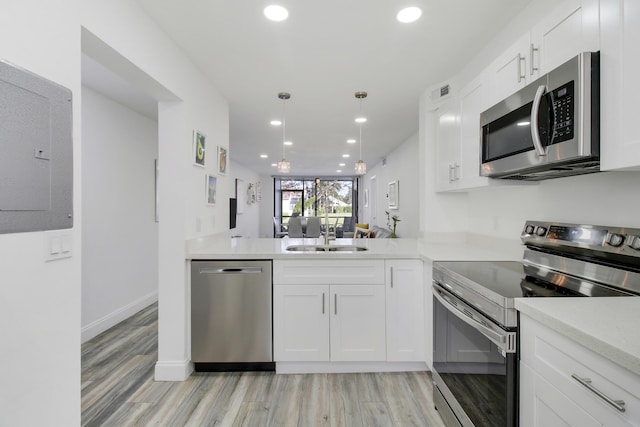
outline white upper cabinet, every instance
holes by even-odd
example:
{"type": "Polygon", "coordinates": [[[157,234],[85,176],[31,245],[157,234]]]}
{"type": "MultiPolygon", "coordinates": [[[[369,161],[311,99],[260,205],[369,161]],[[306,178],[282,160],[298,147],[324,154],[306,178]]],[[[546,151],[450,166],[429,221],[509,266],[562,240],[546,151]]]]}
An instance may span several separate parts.
{"type": "Polygon", "coordinates": [[[531,38],[530,59],[527,72],[530,76],[537,77],[541,73],[545,73],[559,66],[581,52],[596,51],[600,50],[599,35],[599,0],[566,0],[560,4],[536,26],[531,30],[531,38]]]}
{"type": "Polygon", "coordinates": [[[533,80],[527,71],[530,63],[531,40],[529,30],[511,46],[492,62],[488,68],[491,98],[490,99],[492,105],[504,99],[533,80]]]}
{"type": "Polygon", "coordinates": [[[596,51],[600,50],[599,5],[599,0],[567,0],[557,5],[555,9],[533,28],[525,33],[489,66],[491,95],[491,105],[499,102],[545,73],[567,61],[581,52],[590,51],[596,51]]]}
{"type": "Polygon", "coordinates": [[[640,56],[637,51],[640,44],[640,2],[636,0],[601,0],[601,170],[627,169],[640,171],[640,134],[637,123],[640,116],[640,104],[637,99],[640,92],[640,56]]]}
{"type": "Polygon", "coordinates": [[[442,104],[436,111],[436,153],[437,163],[436,182],[438,191],[444,191],[457,188],[458,182],[456,175],[457,171],[460,167],[460,136],[459,105],[457,97],[453,97],[442,104]]]}

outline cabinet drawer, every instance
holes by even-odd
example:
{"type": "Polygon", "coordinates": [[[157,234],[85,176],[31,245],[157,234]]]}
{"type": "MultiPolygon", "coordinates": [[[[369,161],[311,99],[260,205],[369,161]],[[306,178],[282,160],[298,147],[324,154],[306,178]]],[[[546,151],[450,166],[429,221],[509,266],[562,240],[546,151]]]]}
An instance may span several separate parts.
{"type": "Polygon", "coordinates": [[[520,328],[521,334],[521,361],[528,365],[543,378],[565,395],[569,397],[586,412],[601,421],[608,420],[605,425],[640,425],[640,377],[570,339],[534,321],[526,316],[521,316],[520,328]],[[590,385],[612,400],[624,400],[624,413],[618,410],[595,392],[579,382],[574,376],[592,381],[590,385]]]}
{"type": "Polygon", "coordinates": [[[384,260],[287,260],[275,260],[273,266],[273,283],[277,285],[288,284],[302,285],[319,284],[385,284],[384,260]]]}

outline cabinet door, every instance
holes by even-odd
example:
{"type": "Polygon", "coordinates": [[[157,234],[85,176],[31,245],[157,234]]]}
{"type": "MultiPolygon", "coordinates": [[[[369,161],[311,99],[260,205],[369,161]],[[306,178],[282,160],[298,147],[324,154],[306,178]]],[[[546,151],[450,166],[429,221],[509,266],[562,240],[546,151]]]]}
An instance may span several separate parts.
{"type": "Polygon", "coordinates": [[[524,363],[520,363],[520,398],[519,415],[521,427],[577,426],[586,427],[599,427],[603,425],[583,410],[579,406],[549,383],[524,363]]]}
{"type": "Polygon", "coordinates": [[[274,287],[274,361],[329,361],[329,285],[279,285],[274,287]]]}
{"type": "Polygon", "coordinates": [[[601,170],[627,169],[640,170],[640,134],[637,130],[637,121],[640,116],[640,103],[637,98],[640,91],[640,57],[637,50],[640,45],[640,3],[636,0],[601,0],[601,148],[601,170]]]}
{"type": "Polygon", "coordinates": [[[489,105],[488,98],[488,75],[484,73],[464,87],[460,94],[460,148],[461,154],[460,158],[461,166],[457,171],[457,177],[459,181],[459,188],[471,188],[484,186],[488,185],[489,178],[480,176],[480,152],[481,142],[480,113],[487,109],[489,105]]]}
{"type": "Polygon", "coordinates": [[[436,112],[436,147],[437,169],[436,183],[438,191],[445,191],[455,188],[457,184],[456,174],[457,170],[460,166],[460,144],[459,121],[459,104],[458,99],[454,97],[444,103],[436,112]]]}
{"type": "Polygon", "coordinates": [[[331,342],[331,361],[382,361],[386,360],[385,341],[385,302],[384,285],[331,285],[331,312],[330,316],[331,342]]]}
{"type": "Polygon", "coordinates": [[[537,25],[532,30],[530,54],[531,58],[528,65],[527,73],[534,78],[555,68],[580,53],[586,51],[599,51],[599,0],[566,0],[560,4],[537,25]]]}
{"type": "Polygon", "coordinates": [[[421,260],[387,260],[386,265],[387,274],[386,297],[387,361],[407,362],[424,360],[424,319],[423,296],[423,266],[421,260]]]}
{"type": "Polygon", "coordinates": [[[530,81],[527,73],[528,59],[530,48],[530,32],[523,35],[508,49],[502,54],[490,65],[489,69],[491,104],[499,102],[523,87],[530,81]]]}

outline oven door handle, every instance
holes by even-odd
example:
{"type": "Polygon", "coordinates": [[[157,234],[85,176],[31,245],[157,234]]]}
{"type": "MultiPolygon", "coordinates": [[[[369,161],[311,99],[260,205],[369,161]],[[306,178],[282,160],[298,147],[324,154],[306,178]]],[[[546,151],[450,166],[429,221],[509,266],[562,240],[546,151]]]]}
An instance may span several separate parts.
{"type": "Polygon", "coordinates": [[[457,307],[440,295],[440,292],[445,292],[435,288],[434,291],[433,296],[450,312],[467,324],[481,333],[488,339],[498,346],[504,353],[516,353],[515,332],[508,332],[500,333],[493,330],[465,314],[457,307]]]}

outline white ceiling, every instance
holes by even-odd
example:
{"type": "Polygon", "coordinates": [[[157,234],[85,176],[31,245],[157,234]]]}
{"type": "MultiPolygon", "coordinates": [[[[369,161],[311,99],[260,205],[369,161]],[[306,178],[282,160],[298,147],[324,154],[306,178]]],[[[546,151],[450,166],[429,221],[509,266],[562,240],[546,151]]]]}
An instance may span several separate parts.
{"type": "Polygon", "coordinates": [[[359,159],[358,146],[345,143],[348,138],[358,138],[358,125],[353,122],[359,108],[355,91],[367,91],[370,95],[363,101],[362,108],[369,121],[363,126],[363,160],[372,166],[418,130],[418,98],[426,88],[451,76],[474,57],[493,36],[531,0],[383,0],[277,1],[289,9],[289,20],[278,23],[265,20],[262,10],[270,2],[263,0],[137,0],[140,4],[211,80],[230,103],[230,155],[232,159],[259,173],[276,174],[271,164],[282,158],[282,130],[269,125],[269,120],[281,118],[282,104],[277,97],[278,92],[285,91],[292,93],[286,107],[287,138],[295,144],[286,148],[286,156],[292,165],[292,175],[336,175],[336,169],[343,169],[343,175],[353,175],[354,163],[359,159]],[[420,20],[410,24],[400,24],[395,17],[397,10],[408,4],[419,4],[424,11],[420,20]],[[259,158],[262,153],[268,154],[268,159],[259,158]],[[351,158],[343,159],[341,154],[350,154],[351,158]]]}

